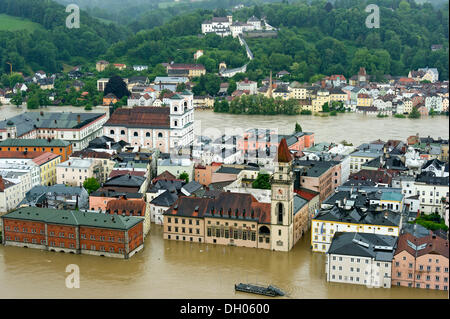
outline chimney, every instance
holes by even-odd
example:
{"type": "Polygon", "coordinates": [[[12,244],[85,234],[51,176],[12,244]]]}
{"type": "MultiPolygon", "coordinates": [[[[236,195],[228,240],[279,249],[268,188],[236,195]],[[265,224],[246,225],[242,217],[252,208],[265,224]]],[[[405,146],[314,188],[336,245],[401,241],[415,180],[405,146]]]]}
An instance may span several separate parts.
{"type": "Polygon", "coordinates": [[[81,116],[79,113],[77,116],[77,123],[80,124],[81,122],[81,116]]]}

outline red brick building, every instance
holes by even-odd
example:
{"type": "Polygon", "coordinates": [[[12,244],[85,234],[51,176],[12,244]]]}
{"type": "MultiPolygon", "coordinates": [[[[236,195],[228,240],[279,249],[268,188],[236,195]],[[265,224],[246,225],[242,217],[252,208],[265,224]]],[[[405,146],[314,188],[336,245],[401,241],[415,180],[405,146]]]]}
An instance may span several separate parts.
{"type": "Polygon", "coordinates": [[[2,245],[35,248],[58,252],[65,252],[77,254],[87,254],[128,259],[143,248],[143,219],[130,216],[113,215],[32,207],[23,207],[2,216],[2,245]]]}

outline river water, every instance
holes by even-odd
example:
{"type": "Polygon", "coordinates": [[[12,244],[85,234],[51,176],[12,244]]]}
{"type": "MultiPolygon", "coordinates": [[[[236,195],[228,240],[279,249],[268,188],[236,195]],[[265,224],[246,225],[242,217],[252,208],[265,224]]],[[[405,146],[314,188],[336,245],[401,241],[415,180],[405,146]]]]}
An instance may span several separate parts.
{"type": "MultiPolygon", "coordinates": [[[[178,298],[255,298],[260,296],[234,292],[234,284],[240,282],[276,285],[287,292],[287,298],[406,298],[448,298],[447,292],[401,287],[386,289],[347,284],[327,283],[325,277],[325,255],[310,252],[310,232],[306,234],[289,253],[277,252],[260,249],[224,246],[162,240],[162,226],[153,226],[144,243],[144,250],[127,260],[84,255],[64,254],[24,248],[0,246],[0,298],[178,298]],[[65,283],[67,275],[65,271],[68,264],[77,264],[80,270],[80,288],[67,289],[65,283]]],[[[336,117],[324,118],[309,116],[290,117],[286,116],[241,116],[199,111],[195,115],[201,122],[202,129],[209,127],[267,127],[278,128],[281,134],[290,133],[298,120],[304,131],[315,131],[317,141],[338,141],[345,139],[356,144],[376,139],[398,138],[403,140],[408,136],[414,134],[448,137],[449,128],[446,117],[440,117],[417,120],[366,117],[356,114],[347,114],[336,117]]],[[[1,106],[1,117],[9,117],[22,111],[8,106],[1,106]]],[[[63,108],[67,111],[85,111],[81,108],[63,108]]],[[[49,108],[50,112],[62,108],[49,108]]]]}

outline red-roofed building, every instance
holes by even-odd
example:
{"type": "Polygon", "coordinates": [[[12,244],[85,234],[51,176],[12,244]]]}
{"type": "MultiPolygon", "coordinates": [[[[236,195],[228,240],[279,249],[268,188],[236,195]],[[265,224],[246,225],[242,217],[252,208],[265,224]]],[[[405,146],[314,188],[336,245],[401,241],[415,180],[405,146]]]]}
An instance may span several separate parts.
{"type": "Polygon", "coordinates": [[[192,77],[198,77],[206,74],[206,70],[205,67],[201,64],[187,64],[171,63],[166,66],[168,75],[171,76],[186,76],[191,78],[192,77]]]}
{"type": "Polygon", "coordinates": [[[32,160],[35,164],[39,166],[40,170],[40,184],[48,186],[52,185],[56,183],[56,167],[61,161],[61,156],[50,152],[28,151],[0,151],[0,158],[17,159],[28,159],[32,160]]]}
{"type": "Polygon", "coordinates": [[[441,237],[431,234],[425,237],[416,237],[409,233],[400,234],[392,265],[392,285],[397,286],[402,286],[414,288],[421,288],[448,291],[449,263],[449,242],[441,237]]]}
{"type": "Polygon", "coordinates": [[[103,132],[105,136],[112,138],[116,141],[122,140],[128,143],[132,146],[139,146],[145,148],[157,148],[162,152],[168,153],[172,149],[180,147],[192,145],[194,137],[193,134],[194,121],[193,106],[193,96],[191,92],[187,91],[163,98],[163,103],[169,105],[166,107],[147,107],[117,108],[103,127],[103,132]]]}
{"type": "Polygon", "coordinates": [[[144,223],[143,227],[144,237],[147,235],[150,229],[150,212],[149,207],[143,199],[129,199],[123,196],[117,199],[113,199],[108,201],[106,207],[106,213],[111,214],[118,214],[124,216],[132,216],[139,217],[144,219],[144,223]]]}

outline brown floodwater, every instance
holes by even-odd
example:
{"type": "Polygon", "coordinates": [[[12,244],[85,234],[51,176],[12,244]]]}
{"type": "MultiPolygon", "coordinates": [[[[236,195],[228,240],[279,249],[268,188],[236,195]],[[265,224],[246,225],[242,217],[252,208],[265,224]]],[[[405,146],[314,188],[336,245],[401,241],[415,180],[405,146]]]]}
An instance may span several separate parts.
{"type": "Polygon", "coordinates": [[[234,292],[234,284],[240,282],[264,284],[272,284],[281,288],[287,292],[287,298],[390,298],[448,298],[447,292],[401,287],[394,287],[388,289],[346,284],[327,283],[325,277],[325,255],[312,252],[310,248],[310,233],[306,234],[289,253],[268,251],[263,249],[210,245],[199,243],[169,241],[162,238],[162,227],[153,225],[150,234],[145,241],[144,250],[127,260],[93,256],[58,253],[26,248],[0,246],[0,298],[170,298],[189,298],[193,299],[210,298],[261,298],[255,295],[234,292]],[[66,288],[65,283],[67,274],[65,270],[68,264],[77,264],[80,270],[80,288],[66,288]]]}
{"type": "MultiPolygon", "coordinates": [[[[144,250],[127,260],[93,256],[57,253],[25,248],[0,246],[0,298],[192,298],[262,298],[255,295],[234,292],[234,284],[239,282],[275,285],[287,292],[287,298],[406,298],[448,298],[447,292],[401,287],[386,289],[347,284],[327,283],[325,276],[325,255],[310,252],[310,233],[306,234],[289,253],[277,252],[260,249],[179,242],[163,240],[161,226],[153,226],[144,243],[144,250]],[[66,266],[70,264],[77,264],[80,270],[80,288],[66,289],[66,266]]],[[[252,128],[275,128],[282,134],[291,133],[297,121],[305,131],[313,131],[316,135],[316,141],[338,142],[344,139],[356,145],[376,139],[405,139],[410,135],[418,133],[422,136],[430,136],[448,138],[449,132],[448,117],[439,117],[416,120],[389,118],[379,118],[357,114],[340,114],[336,117],[240,115],[220,114],[209,111],[195,111],[196,130],[205,133],[214,133],[213,128],[227,129],[239,127],[243,129],[252,128]]],[[[1,106],[2,117],[10,117],[25,111],[12,106],[1,106]]],[[[85,111],[80,107],[50,107],[47,111],[85,111]]]]}

